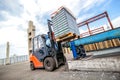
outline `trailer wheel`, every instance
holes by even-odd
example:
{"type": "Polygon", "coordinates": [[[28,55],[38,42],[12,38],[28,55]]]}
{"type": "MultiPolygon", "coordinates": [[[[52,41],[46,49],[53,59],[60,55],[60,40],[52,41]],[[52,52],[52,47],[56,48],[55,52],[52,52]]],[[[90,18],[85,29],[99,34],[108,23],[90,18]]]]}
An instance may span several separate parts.
{"type": "Polygon", "coordinates": [[[34,63],[32,62],[30,62],[30,68],[32,71],[35,70],[34,63]]]}
{"type": "Polygon", "coordinates": [[[51,71],[53,71],[55,68],[55,61],[52,57],[49,57],[45,58],[44,62],[44,66],[46,70],[51,71]]]}

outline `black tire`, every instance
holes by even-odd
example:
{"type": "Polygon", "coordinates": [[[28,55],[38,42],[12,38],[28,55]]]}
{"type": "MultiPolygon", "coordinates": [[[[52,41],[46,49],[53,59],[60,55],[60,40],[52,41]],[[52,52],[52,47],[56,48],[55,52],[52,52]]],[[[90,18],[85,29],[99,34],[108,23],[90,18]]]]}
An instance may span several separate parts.
{"type": "Polygon", "coordinates": [[[56,63],[55,65],[55,61],[52,57],[48,57],[46,58],[45,58],[44,62],[44,66],[47,71],[53,71],[55,69],[56,63]]]}
{"type": "Polygon", "coordinates": [[[30,68],[32,71],[35,70],[34,63],[32,62],[30,62],[30,68]]]}

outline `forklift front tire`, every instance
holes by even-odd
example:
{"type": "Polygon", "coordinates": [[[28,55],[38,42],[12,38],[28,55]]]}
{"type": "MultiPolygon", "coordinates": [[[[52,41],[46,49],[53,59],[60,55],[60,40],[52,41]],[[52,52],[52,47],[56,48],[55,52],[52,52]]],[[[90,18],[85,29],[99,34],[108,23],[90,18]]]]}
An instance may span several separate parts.
{"type": "Polygon", "coordinates": [[[55,68],[55,64],[56,66],[55,61],[52,57],[48,57],[46,58],[45,58],[44,62],[44,66],[47,71],[53,71],[55,68]]]}
{"type": "Polygon", "coordinates": [[[35,70],[34,63],[32,62],[30,62],[30,67],[32,71],[35,70]]]}

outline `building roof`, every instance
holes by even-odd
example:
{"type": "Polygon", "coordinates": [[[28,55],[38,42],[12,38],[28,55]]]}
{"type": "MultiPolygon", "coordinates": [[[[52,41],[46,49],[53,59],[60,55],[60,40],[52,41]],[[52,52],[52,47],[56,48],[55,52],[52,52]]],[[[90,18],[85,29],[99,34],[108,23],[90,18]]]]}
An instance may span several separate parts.
{"type": "Polygon", "coordinates": [[[59,7],[61,8],[57,8],[59,9],[51,14],[51,18],[52,18],[56,15],[63,9],[67,11],[74,19],[76,19],[72,12],[73,11],[71,11],[67,8],[64,6],[59,7]]]}

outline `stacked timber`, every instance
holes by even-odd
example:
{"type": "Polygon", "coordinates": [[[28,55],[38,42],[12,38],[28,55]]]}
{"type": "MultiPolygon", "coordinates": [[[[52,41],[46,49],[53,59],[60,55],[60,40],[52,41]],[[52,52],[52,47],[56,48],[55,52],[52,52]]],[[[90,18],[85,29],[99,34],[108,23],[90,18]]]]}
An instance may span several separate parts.
{"type": "MultiPolygon", "coordinates": [[[[108,40],[101,42],[99,42],[91,44],[84,45],[84,48],[86,52],[99,50],[111,48],[118,47],[120,47],[120,39],[111,39],[113,40],[108,40]]],[[[63,49],[64,53],[68,53],[67,54],[71,53],[71,52],[70,48],[65,48],[63,49]]]]}
{"type": "Polygon", "coordinates": [[[120,39],[111,39],[113,40],[108,40],[101,42],[99,42],[91,44],[84,45],[85,50],[88,52],[89,51],[93,51],[105,49],[117,47],[120,47],[120,39]]]}
{"type": "Polygon", "coordinates": [[[118,39],[112,39],[112,41],[115,47],[120,46],[120,40],[118,39]]]}

